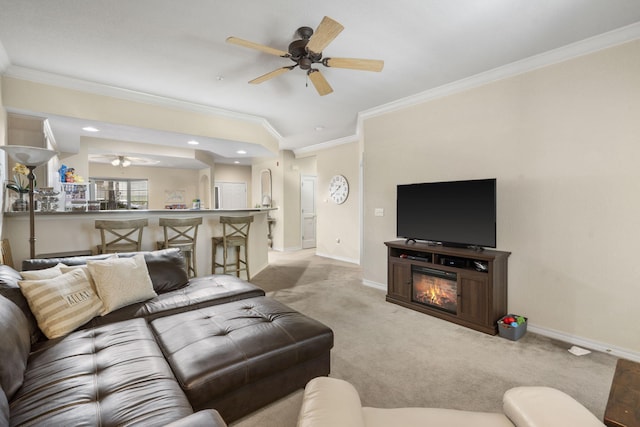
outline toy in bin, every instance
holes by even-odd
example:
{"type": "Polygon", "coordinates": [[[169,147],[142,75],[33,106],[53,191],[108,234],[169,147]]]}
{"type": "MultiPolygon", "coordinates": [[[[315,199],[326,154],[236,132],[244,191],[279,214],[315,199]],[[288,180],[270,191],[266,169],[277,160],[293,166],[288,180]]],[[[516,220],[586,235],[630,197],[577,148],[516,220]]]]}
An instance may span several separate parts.
{"type": "Polygon", "coordinates": [[[498,322],[498,329],[500,337],[506,338],[513,341],[517,341],[519,339],[525,334],[527,326],[527,318],[523,316],[512,314],[508,314],[502,317],[498,322]]]}

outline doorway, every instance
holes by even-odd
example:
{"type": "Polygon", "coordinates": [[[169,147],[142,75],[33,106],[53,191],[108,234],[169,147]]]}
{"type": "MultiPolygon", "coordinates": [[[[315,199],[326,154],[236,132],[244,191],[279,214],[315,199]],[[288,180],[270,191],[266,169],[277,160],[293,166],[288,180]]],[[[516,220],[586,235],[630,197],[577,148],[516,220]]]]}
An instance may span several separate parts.
{"type": "Polygon", "coordinates": [[[302,175],[301,178],[301,225],[302,247],[304,249],[316,247],[316,180],[316,176],[302,175]]]}
{"type": "Polygon", "coordinates": [[[216,182],[214,194],[215,198],[214,203],[215,209],[224,209],[228,210],[233,209],[247,209],[247,185],[243,182],[216,182]]]}

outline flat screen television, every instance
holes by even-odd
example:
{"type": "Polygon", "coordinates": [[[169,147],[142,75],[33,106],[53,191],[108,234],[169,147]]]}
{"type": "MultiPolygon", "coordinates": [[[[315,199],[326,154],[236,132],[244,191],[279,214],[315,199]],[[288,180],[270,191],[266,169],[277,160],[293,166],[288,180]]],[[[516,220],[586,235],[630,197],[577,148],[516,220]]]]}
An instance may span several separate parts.
{"type": "Polygon", "coordinates": [[[483,248],[484,247],[496,248],[496,179],[471,180],[397,185],[397,236],[407,239],[428,241],[448,246],[483,248]]]}

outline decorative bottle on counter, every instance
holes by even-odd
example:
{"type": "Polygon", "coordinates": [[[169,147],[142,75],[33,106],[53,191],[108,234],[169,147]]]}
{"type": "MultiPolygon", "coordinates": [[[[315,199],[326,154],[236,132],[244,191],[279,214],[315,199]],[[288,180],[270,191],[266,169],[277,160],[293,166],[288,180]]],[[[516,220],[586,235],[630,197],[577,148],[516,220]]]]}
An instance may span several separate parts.
{"type": "Polygon", "coordinates": [[[28,211],[28,201],[24,199],[24,194],[26,193],[18,193],[18,197],[12,204],[12,210],[17,212],[21,212],[28,211]]]}

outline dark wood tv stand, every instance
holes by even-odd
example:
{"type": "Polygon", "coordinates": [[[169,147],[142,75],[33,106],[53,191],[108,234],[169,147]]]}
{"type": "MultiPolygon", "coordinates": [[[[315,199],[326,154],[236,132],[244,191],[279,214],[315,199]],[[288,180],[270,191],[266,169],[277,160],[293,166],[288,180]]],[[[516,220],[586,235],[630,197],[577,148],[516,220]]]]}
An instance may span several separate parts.
{"type": "Polygon", "coordinates": [[[420,242],[407,244],[404,240],[384,242],[388,249],[388,286],[387,301],[486,333],[495,335],[497,331],[497,321],[507,313],[507,262],[510,252],[491,250],[477,250],[448,247],[420,242]],[[457,274],[457,308],[455,313],[446,311],[412,300],[412,266],[430,268],[457,274]],[[476,262],[480,263],[484,268],[478,268],[476,262]]]}

